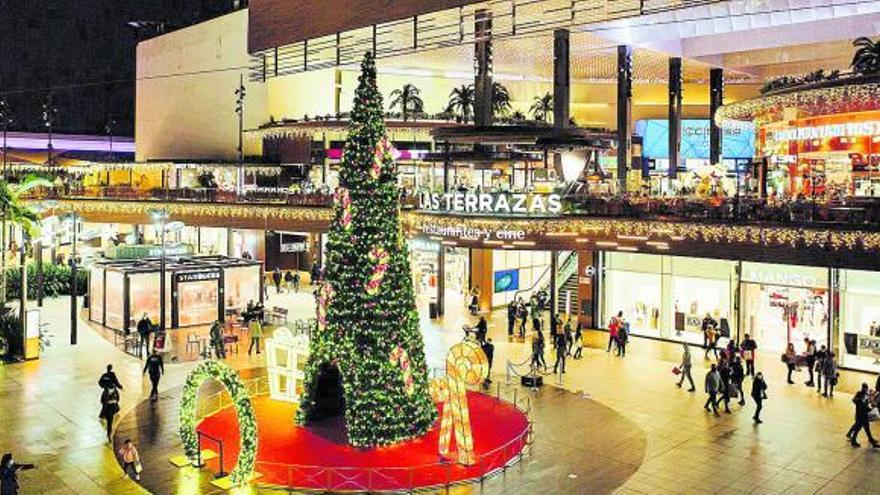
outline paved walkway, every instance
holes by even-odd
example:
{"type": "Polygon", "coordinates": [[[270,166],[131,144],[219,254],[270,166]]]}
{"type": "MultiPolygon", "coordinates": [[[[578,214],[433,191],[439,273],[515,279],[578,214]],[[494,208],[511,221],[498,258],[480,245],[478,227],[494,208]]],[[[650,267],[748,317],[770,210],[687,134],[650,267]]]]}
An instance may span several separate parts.
{"type": "MultiPolygon", "coordinates": [[[[569,362],[563,389],[587,393],[592,401],[622,417],[634,435],[645,436],[644,453],[623,446],[596,450],[589,434],[606,435],[610,429],[584,407],[555,408],[546,415],[546,421],[564,421],[572,431],[581,428],[588,433],[582,445],[565,444],[566,438],[537,435],[534,457],[542,465],[535,485],[504,485],[508,493],[534,493],[534,486],[547,493],[603,493],[611,487],[592,480],[598,465],[623,458],[638,468],[618,491],[624,493],[874,493],[880,467],[880,451],[850,448],[843,435],[852,420],[851,394],[856,384],[870,377],[847,372],[835,399],[823,398],[802,384],[786,386],[783,365],[768,357],[761,366],[768,377],[770,399],[765,404],[764,425],[752,425],[753,404],[717,418],[701,409],[705,397],[676,388],[670,370],[681,354],[677,345],[635,338],[629,346],[627,358],[617,358],[603,351],[607,333],[588,334],[589,347],[580,361],[569,362]],[[551,468],[555,460],[567,468],[551,468]]],[[[20,460],[37,462],[38,470],[22,472],[23,493],[142,493],[139,485],[124,479],[97,417],[100,392],[95,382],[106,364],[113,362],[125,389],[122,394],[123,414],[142,424],[177,419],[150,417],[133,409],[149,395],[149,384],[141,375],[141,361],[120,351],[81,322],[79,346],[71,349],[67,344],[68,302],[48,299],[42,320],[51,322],[50,330],[56,334],[53,345],[39,361],[0,366],[0,451],[13,451],[20,460]]],[[[431,367],[442,367],[447,348],[462,337],[461,324],[475,320],[450,306],[443,321],[430,321],[422,311],[427,356],[431,367]]],[[[495,312],[490,321],[490,335],[496,341],[495,372],[503,379],[505,360],[521,361],[529,355],[528,345],[514,341],[508,342],[503,312],[495,312]]],[[[267,305],[281,304],[291,308],[291,318],[312,316],[313,305],[309,292],[297,295],[271,295],[267,305]]],[[[170,398],[194,363],[169,364],[159,394],[170,398]]],[[[238,368],[263,366],[264,355],[249,357],[243,352],[229,359],[238,368]]],[[[181,473],[181,493],[198,493],[197,482],[181,473]]],[[[695,367],[698,389],[702,383],[702,373],[695,367]]],[[[167,461],[144,459],[147,463],[167,461]]]]}

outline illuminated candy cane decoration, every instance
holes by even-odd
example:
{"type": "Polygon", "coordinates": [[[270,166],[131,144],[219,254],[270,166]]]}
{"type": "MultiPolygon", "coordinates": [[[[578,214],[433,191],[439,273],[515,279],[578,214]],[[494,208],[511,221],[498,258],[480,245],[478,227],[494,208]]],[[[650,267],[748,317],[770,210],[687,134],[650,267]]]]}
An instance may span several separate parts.
{"type": "Polygon", "coordinates": [[[327,310],[333,297],[335,292],[331,284],[324,282],[319,287],[317,298],[317,318],[318,330],[322,331],[326,328],[327,318],[327,310]]]}
{"type": "Polygon", "coordinates": [[[464,465],[472,465],[476,462],[466,393],[468,385],[480,384],[488,374],[488,359],[480,347],[472,342],[462,342],[453,346],[447,355],[447,376],[432,380],[430,387],[431,394],[434,401],[443,404],[439,438],[439,453],[444,456],[448,455],[453,429],[458,451],[458,463],[464,465]]]}
{"type": "Polygon", "coordinates": [[[379,291],[381,283],[388,269],[390,256],[384,248],[380,247],[373,247],[368,255],[368,259],[374,264],[372,272],[369,279],[366,283],[365,291],[370,295],[376,295],[379,291]]]}
{"type": "Polygon", "coordinates": [[[403,379],[407,395],[412,395],[415,390],[414,381],[412,372],[410,359],[406,350],[399,346],[397,346],[392,352],[390,358],[391,363],[400,366],[403,375],[403,379]]]}
{"type": "Polygon", "coordinates": [[[349,230],[351,225],[352,216],[351,207],[351,199],[349,189],[341,187],[336,190],[334,199],[338,207],[341,207],[342,210],[340,218],[340,224],[344,230],[349,230]]]}
{"type": "Polygon", "coordinates": [[[371,178],[375,180],[379,178],[382,168],[387,160],[391,159],[390,147],[386,136],[379,141],[374,151],[372,165],[370,171],[371,178]]]}

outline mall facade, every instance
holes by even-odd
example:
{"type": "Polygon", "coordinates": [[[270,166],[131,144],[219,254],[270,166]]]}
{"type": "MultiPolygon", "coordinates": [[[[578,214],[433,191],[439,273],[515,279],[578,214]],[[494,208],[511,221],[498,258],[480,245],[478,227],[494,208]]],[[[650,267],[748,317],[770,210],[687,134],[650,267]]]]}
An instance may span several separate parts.
{"type": "Polygon", "coordinates": [[[159,238],[148,218],[159,203],[180,225],[169,242],[192,245],[197,253],[256,259],[267,274],[276,268],[309,272],[322,258],[323,235],[334,215],[331,207],[361,55],[367,50],[377,53],[378,83],[388,109],[387,132],[396,149],[403,200],[402,222],[409,237],[416,290],[431,316],[447,313],[476,293],[482,310],[505,308],[512,301],[544,290],[552,297],[551,311],[600,329],[620,310],[630,322],[634,336],[702,344],[701,321],[708,315],[718,322],[723,336],[738,340],[750,333],[765,352],[779,355],[790,341],[801,352],[805,337],[834,348],[843,367],[880,373],[880,206],[872,199],[880,193],[880,128],[873,98],[878,76],[847,71],[852,57],[851,37],[873,35],[878,6],[858,3],[833,9],[791,7],[788,2],[676,1],[428,0],[420,2],[316,1],[250,0],[249,8],[138,43],[135,161],[92,164],[70,171],[69,187],[57,190],[45,215],[74,210],[94,229],[115,232],[90,242],[97,257],[110,237],[159,238]],[[406,85],[417,88],[419,105],[400,99],[406,85]],[[246,89],[241,112],[237,112],[236,89],[246,89]]]}

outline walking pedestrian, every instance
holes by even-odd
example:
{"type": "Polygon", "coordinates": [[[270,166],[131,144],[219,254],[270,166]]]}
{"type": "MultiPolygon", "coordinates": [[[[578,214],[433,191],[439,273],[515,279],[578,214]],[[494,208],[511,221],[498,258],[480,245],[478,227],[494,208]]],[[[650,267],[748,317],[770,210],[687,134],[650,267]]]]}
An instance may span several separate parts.
{"type": "Polygon", "coordinates": [[[720,399],[724,404],[725,413],[730,414],[731,412],[729,405],[732,389],[732,373],[729,361],[726,359],[722,359],[719,364],[718,370],[721,380],[721,386],[719,390],[721,395],[720,399]]]}
{"type": "Polygon", "coordinates": [[[721,378],[716,365],[717,364],[712,363],[710,370],[706,375],[704,382],[705,391],[708,396],[703,408],[709,411],[711,409],[717,417],[718,413],[718,402],[717,395],[721,386],[721,378]]]}
{"type": "Polygon", "coordinates": [[[787,375],[787,384],[794,384],[794,381],[792,379],[792,373],[794,372],[797,359],[796,351],[795,351],[793,343],[788,343],[786,350],[782,357],[782,361],[786,364],[788,372],[787,375]]]}
{"type": "Polygon", "coordinates": [[[817,393],[821,394],[823,382],[824,366],[824,361],[827,356],[828,352],[825,345],[821,345],[816,353],[815,357],[815,361],[816,383],[817,393]]]}
{"type": "Polygon", "coordinates": [[[695,387],[691,372],[692,368],[692,361],[688,343],[684,341],[683,346],[682,362],[679,368],[680,372],[680,379],[677,384],[680,389],[686,377],[691,385],[687,392],[695,392],[695,387]]]}
{"type": "Polygon", "coordinates": [[[518,298],[518,317],[520,320],[520,327],[519,336],[524,339],[526,332],[526,328],[528,315],[526,307],[524,303],[521,298],[518,298]]]}
{"type": "Polygon", "coordinates": [[[623,312],[619,311],[617,315],[610,320],[608,328],[609,330],[609,339],[607,348],[605,352],[610,352],[612,345],[617,345],[617,340],[618,334],[622,320],[623,316],[623,312]]]}
{"type": "Polygon", "coordinates": [[[149,373],[149,377],[152,385],[150,396],[150,399],[154,401],[158,399],[158,384],[162,375],[164,374],[164,365],[162,357],[159,355],[158,351],[154,349],[152,353],[145,363],[142,374],[149,373]]]}
{"type": "Polygon", "coordinates": [[[103,389],[114,388],[122,389],[124,388],[118,379],[113,369],[112,363],[106,366],[106,371],[101,376],[98,381],[98,385],[103,389]]]}
{"type": "Polygon", "coordinates": [[[855,408],[855,421],[853,425],[847,433],[847,437],[853,447],[861,447],[857,441],[857,437],[860,431],[864,430],[867,437],[870,443],[873,448],[880,448],[880,444],[874,438],[870,429],[869,414],[871,407],[869,400],[869,387],[867,383],[863,383],[860,390],[856,393],[852,401],[855,408]]]}
{"type": "Polygon", "coordinates": [[[256,348],[256,353],[259,354],[261,353],[260,344],[261,339],[263,335],[262,325],[259,318],[252,318],[249,323],[250,345],[249,344],[248,355],[250,356],[255,346],[256,348]]]}
{"type": "Polygon", "coordinates": [[[513,336],[517,313],[516,301],[513,301],[508,305],[507,310],[508,332],[508,337],[513,336]]]}
{"type": "Polygon", "coordinates": [[[494,345],[491,338],[487,338],[483,343],[481,347],[483,351],[486,356],[488,364],[488,369],[487,376],[484,383],[488,384],[492,383],[491,376],[494,354],[494,345]]]}
{"type": "Polygon", "coordinates": [[[743,359],[746,365],[746,375],[754,377],[755,375],[755,369],[754,365],[756,356],[757,344],[755,340],[751,338],[750,334],[745,334],[744,338],[741,345],[741,350],[743,359]]]}
{"type": "Polygon", "coordinates": [[[559,341],[558,337],[560,328],[560,319],[558,315],[551,316],[550,325],[550,339],[555,349],[559,341]]]}
{"type": "Polygon", "coordinates": [[[539,362],[545,372],[547,370],[547,366],[544,355],[546,344],[545,339],[543,335],[543,332],[539,330],[536,335],[538,340],[538,354],[539,362]]]}
{"type": "Polygon", "coordinates": [[[711,317],[710,313],[707,312],[701,323],[701,329],[703,336],[703,347],[706,348],[709,346],[708,330],[710,327],[714,328],[717,326],[715,320],[711,317]]]}
{"type": "Polygon", "coordinates": [[[131,439],[126,439],[123,446],[118,451],[120,457],[123,463],[123,477],[129,476],[135,480],[140,482],[140,473],[142,470],[142,466],[139,458],[139,454],[131,439]]]}
{"type": "Polygon", "coordinates": [[[284,273],[284,277],[283,279],[284,281],[285,291],[289,291],[290,288],[294,287],[294,277],[293,273],[289,270],[288,270],[284,273]]]}
{"type": "Polygon", "coordinates": [[[805,359],[805,363],[809,374],[809,378],[804,384],[810,387],[814,386],[814,370],[817,351],[816,345],[816,341],[806,338],[804,340],[806,348],[804,355],[805,359]]]}
{"type": "Polygon", "coordinates": [[[538,368],[542,367],[546,369],[546,364],[544,363],[543,352],[543,337],[540,331],[532,337],[532,362],[531,364],[533,371],[537,371],[538,368]]]}
{"type": "Polygon", "coordinates": [[[120,398],[118,388],[112,386],[103,390],[101,398],[102,409],[98,417],[106,421],[106,429],[108,441],[112,441],[112,429],[114,417],[120,411],[119,402],[120,398]]]}
{"type": "Polygon", "coordinates": [[[718,334],[715,326],[709,325],[706,330],[705,334],[706,338],[707,346],[705,350],[705,359],[708,359],[709,353],[710,351],[714,353],[714,358],[717,360],[719,356],[718,355],[717,340],[718,342],[718,334]]]}
{"type": "Polygon", "coordinates": [[[582,327],[579,322],[576,327],[574,338],[574,345],[575,351],[573,355],[573,359],[582,359],[583,342],[582,327]]]}
{"type": "Polygon", "coordinates": [[[0,460],[0,495],[18,495],[20,486],[17,477],[18,470],[26,470],[35,469],[35,465],[26,463],[20,464],[15,462],[11,453],[5,453],[0,460]]]}
{"type": "Polygon", "coordinates": [[[555,348],[556,352],[556,360],[553,372],[556,374],[561,362],[561,373],[565,374],[566,347],[565,339],[564,335],[559,334],[561,335],[557,335],[555,348]]]}
{"type": "Polygon", "coordinates": [[[620,357],[625,357],[626,353],[626,347],[628,343],[629,335],[629,322],[623,319],[619,327],[617,338],[617,355],[620,357]]]}
{"type": "Polygon", "coordinates": [[[276,267],[273,271],[272,275],[272,279],[274,284],[276,288],[276,294],[281,294],[281,288],[282,274],[280,268],[276,267]]]}
{"type": "Polygon", "coordinates": [[[301,277],[298,270],[293,273],[292,280],[294,291],[294,292],[298,293],[299,289],[300,289],[301,277]]]}
{"type": "Polygon", "coordinates": [[[137,330],[140,340],[138,348],[138,356],[147,356],[149,352],[149,337],[152,327],[152,323],[145,311],[137,324],[137,330]]]}
{"type": "Polygon", "coordinates": [[[735,356],[731,365],[731,376],[734,387],[740,399],[738,403],[741,406],[745,405],[745,401],[743,389],[743,384],[745,376],[744,368],[740,356],[735,356]]]}
{"type": "Polygon", "coordinates": [[[223,340],[222,323],[218,320],[216,320],[210,329],[210,338],[211,344],[214,350],[215,356],[218,359],[226,359],[225,344],[223,340]]]}
{"type": "Polygon", "coordinates": [[[540,305],[536,296],[533,294],[530,299],[529,308],[529,315],[532,321],[533,330],[538,331],[541,327],[541,322],[540,318],[541,316],[540,305]]]}
{"type": "Polygon", "coordinates": [[[835,353],[829,350],[826,354],[825,358],[823,362],[824,388],[823,396],[825,396],[833,398],[833,394],[834,388],[837,384],[838,378],[837,365],[835,361],[835,353]]]}
{"type": "Polygon", "coordinates": [[[571,324],[571,320],[570,316],[564,325],[563,330],[563,335],[565,344],[565,348],[566,356],[572,356],[573,336],[571,324]]]}
{"type": "Polygon", "coordinates": [[[760,424],[762,423],[760,416],[763,406],[763,401],[767,399],[767,385],[761,372],[758,372],[754,377],[752,384],[751,395],[756,404],[756,410],[753,419],[755,423],[760,424]]]}

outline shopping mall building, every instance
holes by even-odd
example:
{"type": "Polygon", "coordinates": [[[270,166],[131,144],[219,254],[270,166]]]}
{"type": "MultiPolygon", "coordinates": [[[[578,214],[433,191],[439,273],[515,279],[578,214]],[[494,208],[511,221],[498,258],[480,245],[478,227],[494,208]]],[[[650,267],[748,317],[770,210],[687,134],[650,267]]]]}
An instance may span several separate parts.
{"type": "Polygon", "coordinates": [[[96,163],[77,171],[56,204],[122,234],[143,232],[150,238],[149,211],[162,203],[172,220],[184,223],[172,239],[205,253],[240,256],[246,252],[264,263],[264,269],[307,269],[321,257],[321,235],[332,218],[332,197],[363,52],[377,53],[378,82],[388,108],[387,131],[397,150],[406,230],[410,233],[414,280],[424,301],[441,314],[478,287],[481,308],[502,308],[512,300],[545,289],[556,299],[552,309],[598,329],[621,310],[637,336],[702,344],[701,321],[709,313],[727,337],[755,336],[764,351],[781,353],[790,341],[801,351],[806,337],[836,349],[843,367],[880,372],[880,162],[880,74],[850,68],[855,37],[874,35],[880,12],[877,2],[842,1],[582,0],[425,0],[417,2],[251,0],[247,9],[141,42],[137,49],[136,159],[133,163],[96,163]],[[390,108],[407,84],[419,90],[420,106],[409,100],[390,108]],[[239,87],[246,94],[237,113],[239,87]]]}

